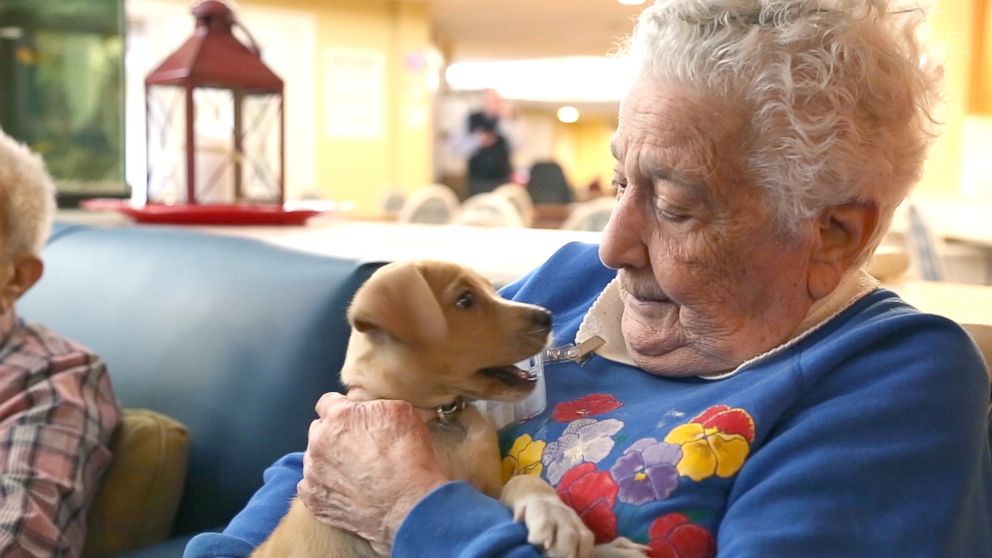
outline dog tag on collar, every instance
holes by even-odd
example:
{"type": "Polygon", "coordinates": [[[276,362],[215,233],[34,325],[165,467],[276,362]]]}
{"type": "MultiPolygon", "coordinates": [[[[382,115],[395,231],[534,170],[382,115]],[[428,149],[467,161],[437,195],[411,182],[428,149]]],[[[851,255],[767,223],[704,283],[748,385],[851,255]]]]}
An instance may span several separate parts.
{"type": "Polygon", "coordinates": [[[542,358],[543,352],[527,360],[517,363],[518,367],[527,370],[536,377],[536,384],[532,392],[524,400],[514,403],[486,400],[477,401],[473,403],[481,412],[492,420],[497,430],[507,425],[524,421],[538,415],[546,409],[547,399],[542,358]]]}

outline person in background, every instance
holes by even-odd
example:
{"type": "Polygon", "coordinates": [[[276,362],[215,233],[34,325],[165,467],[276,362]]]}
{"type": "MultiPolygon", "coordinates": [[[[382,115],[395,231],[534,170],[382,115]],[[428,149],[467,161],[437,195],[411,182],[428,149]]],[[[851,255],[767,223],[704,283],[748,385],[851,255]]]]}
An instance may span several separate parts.
{"type": "Polygon", "coordinates": [[[466,120],[464,130],[454,136],[454,149],[467,158],[466,178],[468,196],[492,191],[497,187],[510,181],[513,169],[511,164],[513,108],[494,89],[488,89],[483,92],[482,110],[470,112],[466,120]]]}
{"type": "MultiPolygon", "coordinates": [[[[940,69],[924,56],[915,34],[925,12],[881,0],[660,0],[641,13],[628,51],[641,68],[621,106],[613,147],[617,203],[599,245],[569,244],[534,272],[502,290],[505,297],[545,306],[555,315],[552,350],[546,353],[547,410],[501,432],[504,474],[539,474],[575,509],[600,543],[627,536],[656,557],[896,557],[971,558],[992,556],[992,468],[986,418],[989,401],[989,375],[975,344],[955,322],[914,309],[867,274],[863,267],[886,232],[894,211],[919,177],[930,141],[940,69]]],[[[222,534],[200,535],[187,549],[187,556],[244,556],[268,534],[296,491],[319,520],[368,538],[397,557],[539,556],[542,550],[528,544],[528,531],[500,502],[445,476],[433,456],[427,428],[407,402],[359,401],[334,393],[321,397],[305,454],[288,455],[267,472],[265,485],[222,534]]]]}
{"type": "Polygon", "coordinates": [[[111,459],[108,444],[121,414],[104,364],[96,354],[38,325],[29,325],[18,317],[14,303],[42,276],[43,266],[40,253],[51,228],[54,211],[54,187],[41,159],[0,130],[0,557],[75,557],[81,554],[86,531],[87,510],[99,487],[101,478],[111,459]]]}

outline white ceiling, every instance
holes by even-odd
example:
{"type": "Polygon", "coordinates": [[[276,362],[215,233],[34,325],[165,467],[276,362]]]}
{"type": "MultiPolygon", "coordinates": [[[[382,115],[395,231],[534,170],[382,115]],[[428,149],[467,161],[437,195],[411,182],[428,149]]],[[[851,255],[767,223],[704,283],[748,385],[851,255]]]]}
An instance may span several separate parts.
{"type": "Polygon", "coordinates": [[[576,55],[604,55],[615,49],[632,30],[634,20],[644,6],[621,5],[615,0],[426,0],[430,7],[436,40],[450,63],[471,60],[514,59],[576,55]]]}

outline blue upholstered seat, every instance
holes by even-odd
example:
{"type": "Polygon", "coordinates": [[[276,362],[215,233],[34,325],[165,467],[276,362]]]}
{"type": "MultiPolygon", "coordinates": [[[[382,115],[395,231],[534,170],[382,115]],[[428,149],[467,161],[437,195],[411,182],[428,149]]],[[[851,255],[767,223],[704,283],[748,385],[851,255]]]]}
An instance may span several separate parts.
{"type": "Polygon", "coordinates": [[[338,375],[349,333],[345,312],[354,292],[378,264],[335,259],[286,250],[257,241],[177,229],[129,227],[110,229],[60,225],[44,252],[46,275],[19,303],[20,313],[92,348],[105,359],[122,406],[154,409],[180,420],[188,427],[192,441],[187,479],[174,530],[176,536],[224,525],[261,484],[261,471],[283,453],[303,449],[318,395],[339,388],[338,375]]]}

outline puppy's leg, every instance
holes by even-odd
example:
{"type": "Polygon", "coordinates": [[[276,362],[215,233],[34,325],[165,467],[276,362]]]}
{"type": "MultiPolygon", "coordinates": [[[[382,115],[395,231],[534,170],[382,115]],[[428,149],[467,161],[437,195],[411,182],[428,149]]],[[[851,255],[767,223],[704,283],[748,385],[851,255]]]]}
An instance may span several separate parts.
{"type": "Polygon", "coordinates": [[[605,544],[597,545],[594,550],[594,554],[595,558],[635,558],[647,556],[650,547],[636,543],[625,537],[619,537],[612,542],[605,544]]]}
{"type": "Polygon", "coordinates": [[[563,503],[554,489],[537,476],[529,475],[519,475],[510,479],[501,492],[500,500],[512,510],[515,521],[523,520],[528,530],[528,542],[543,548],[549,557],[563,557],[590,558],[593,554],[594,536],[572,508],[563,503]]]}
{"type": "Polygon", "coordinates": [[[250,558],[319,558],[324,557],[347,558],[379,558],[378,554],[374,552],[368,542],[338,529],[320,523],[303,505],[298,498],[295,497],[288,512],[267,540],[252,553],[250,558]]]}

